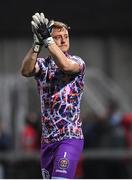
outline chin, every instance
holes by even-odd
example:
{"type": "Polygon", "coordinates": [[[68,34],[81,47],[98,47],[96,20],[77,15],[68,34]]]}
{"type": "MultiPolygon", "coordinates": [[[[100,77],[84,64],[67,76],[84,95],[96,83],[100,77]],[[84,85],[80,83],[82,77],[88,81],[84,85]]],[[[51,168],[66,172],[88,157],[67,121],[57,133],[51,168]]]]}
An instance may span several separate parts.
{"type": "Polygon", "coordinates": [[[67,47],[62,47],[60,49],[64,52],[66,52],[70,49],[67,47]]]}

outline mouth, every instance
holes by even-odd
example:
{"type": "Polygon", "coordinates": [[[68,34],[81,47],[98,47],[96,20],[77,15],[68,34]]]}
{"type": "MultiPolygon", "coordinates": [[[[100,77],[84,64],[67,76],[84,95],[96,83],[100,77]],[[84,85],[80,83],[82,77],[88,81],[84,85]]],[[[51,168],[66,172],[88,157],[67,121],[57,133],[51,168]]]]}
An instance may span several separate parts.
{"type": "Polygon", "coordinates": [[[67,45],[62,45],[59,47],[67,47],[67,45]]]}

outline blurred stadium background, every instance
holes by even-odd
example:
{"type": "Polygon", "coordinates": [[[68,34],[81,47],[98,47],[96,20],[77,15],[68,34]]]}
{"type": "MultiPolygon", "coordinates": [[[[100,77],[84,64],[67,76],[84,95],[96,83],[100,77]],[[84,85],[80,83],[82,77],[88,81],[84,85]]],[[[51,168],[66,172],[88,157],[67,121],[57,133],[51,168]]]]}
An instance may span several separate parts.
{"type": "MultiPolygon", "coordinates": [[[[81,178],[103,178],[107,179],[112,178],[132,178],[132,69],[132,1],[130,0],[112,0],[72,1],[28,0],[18,1],[14,0],[10,1],[1,1],[0,10],[0,94],[0,178],[41,178],[39,163],[39,145],[32,142],[37,137],[39,140],[41,130],[40,125],[40,105],[35,82],[33,78],[25,78],[20,75],[20,68],[23,57],[31,46],[33,41],[30,23],[32,15],[36,12],[43,12],[51,19],[63,21],[68,24],[71,28],[70,36],[71,40],[71,45],[70,52],[83,58],[87,65],[85,92],[83,96],[81,107],[82,110],[81,117],[83,121],[83,127],[85,139],[85,148],[79,164],[76,177],[81,178]],[[27,124],[31,126],[25,130],[27,124]]],[[[41,55],[47,54],[47,51],[43,48],[41,55]]]]}

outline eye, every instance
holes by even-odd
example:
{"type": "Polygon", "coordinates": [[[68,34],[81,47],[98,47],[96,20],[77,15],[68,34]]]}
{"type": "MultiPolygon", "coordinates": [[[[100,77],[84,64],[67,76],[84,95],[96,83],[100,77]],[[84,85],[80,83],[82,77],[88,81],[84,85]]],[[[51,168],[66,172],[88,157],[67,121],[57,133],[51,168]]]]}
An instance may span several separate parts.
{"type": "Polygon", "coordinates": [[[66,34],[64,37],[65,37],[66,39],[70,37],[66,34]]]}
{"type": "Polygon", "coordinates": [[[61,36],[55,36],[53,37],[56,41],[57,40],[61,39],[61,36]]]}

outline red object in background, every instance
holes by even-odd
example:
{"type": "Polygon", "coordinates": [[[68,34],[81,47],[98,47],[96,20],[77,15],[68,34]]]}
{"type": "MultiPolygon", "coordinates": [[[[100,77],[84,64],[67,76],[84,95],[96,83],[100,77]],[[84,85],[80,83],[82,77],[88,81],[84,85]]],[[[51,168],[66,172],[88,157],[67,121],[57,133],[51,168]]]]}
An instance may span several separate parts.
{"type": "Polygon", "coordinates": [[[122,121],[122,124],[125,125],[123,126],[127,128],[129,125],[132,125],[132,113],[128,113],[124,114],[122,121]]]}
{"type": "Polygon", "coordinates": [[[21,145],[23,150],[32,151],[38,150],[38,134],[36,130],[30,125],[26,125],[28,126],[24,127],[23,131],[21,133],[21,145]]]}
{"type": "Polygon", "coordinates": [[[83,165],[84,159],[82,154],[81,156],[76,170],[76,175],[75,176],[77,179],[82,178],[83,178],[84,174],[84,170],[83,165]]]}
{"type": "Polygon", "coordinates": [[[125,129],[125,135],[126,141],[128,148],[131,148],[132,150],[132,113],[127,113],[125,114],[124,115],[122,121],[123,126],[125,129]]]}

